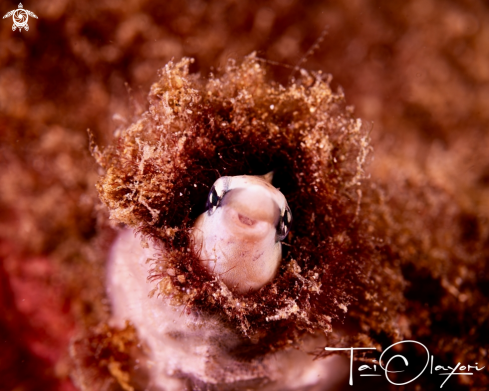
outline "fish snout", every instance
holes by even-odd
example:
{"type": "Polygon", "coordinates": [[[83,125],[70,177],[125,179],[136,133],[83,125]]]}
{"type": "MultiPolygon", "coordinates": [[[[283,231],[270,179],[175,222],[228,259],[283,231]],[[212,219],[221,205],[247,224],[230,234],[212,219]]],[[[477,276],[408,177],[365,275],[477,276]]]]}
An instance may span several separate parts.
{"type": "Polygon", "coordinates": [[[269,192],[258,186],[253,186],[246,189],[236,189],[227,194],[222,205],[224,223],[230,231],[243,238],[250,239],[254,237],[257,239],[267,237],[276,232],[276,228],[280,215],[280,211],[278,206],[274,199],[270,196],[269,192]]]}

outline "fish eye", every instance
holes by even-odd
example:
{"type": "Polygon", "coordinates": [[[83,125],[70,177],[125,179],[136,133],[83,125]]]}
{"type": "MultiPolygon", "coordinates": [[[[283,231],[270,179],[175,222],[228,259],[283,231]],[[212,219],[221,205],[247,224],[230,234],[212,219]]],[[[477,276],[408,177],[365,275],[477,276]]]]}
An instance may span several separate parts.
{"type": "Polygon", "coordinates": [[[229,185],[230,181],[229,177],[222,177],[218,179],[210,189],[206,203],[206,209],[209,215],[215,212],[215,211],[221,204],[222,200],[227,192],[229,191],[229,185]]]}
{"type": "Polygon", "coordinates": [[[221,204],[222,199],[229,190],[230,186],[230,177],[225,176],[220,178],[214,183],[209,192],[206,203],[206,210],[210,216],[215,211],[221,204]]]}
{"type": "Polygon", "coordinates": [[[219,196],[216,189],[214,184],[209,192],[206,204],[206,210],[208,210],[210,214],[214,212],[217,208],[219,205],[222,198],[223,197],[219,197],[219,196]]]}
{"type": "Polygon", "coordinates": [[[288,235],[292,221],[292,214],[290,209],[287,204],[281,214],[281,215],[277,229],[278,240],[282,241],[288,235]]]}

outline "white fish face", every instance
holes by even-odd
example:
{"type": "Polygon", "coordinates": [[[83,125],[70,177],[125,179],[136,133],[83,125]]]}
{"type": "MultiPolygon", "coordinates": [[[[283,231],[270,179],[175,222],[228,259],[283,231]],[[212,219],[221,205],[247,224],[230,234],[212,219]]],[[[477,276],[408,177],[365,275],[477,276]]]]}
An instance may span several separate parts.
{"type": "MultiPolygon", "coordinates": [[[[166,253],[164,245],[156,240],[142,247],[134,231],[127,229],[120,233],[112,247],[107,269],[107,291],[112,307],[111,325],[122,329],[128,320],[137,329],[139,337],[148,348],[150,388],[155,390],[176,391],[186,389],[190,381],[200,389],[245,390],[255,389],[265,391],[333,390],[348,373],[347,359],[337,356],[316,361],[309,353],[325,343],[321,335],[308,335],[301,342],[301,348],[273,352],[247,360],[237,359],[231,352],[242,347],[243,337],[223,322],[221,316],[208,314],[203,311],[189,311],[185,305],[173,306],[163,297],[151,294],[158,285],[158,281],[147,280],[153,266],[146,261],[166,253]]],[[[259,288],[274,278],[281,259],[281,241],[287,234],[291,219],[290,210],[282,193],[263,178],[251,176],[221,177],[209,191],[208,208],[196,221],[193,232],[195,249],[209,273],[218,274],[224,283],[236,292],[245,293],[259,288]]]]}
{"type": "Polygon", "coordinates": [[[278,269],[282,254],[280,241],[287,236],[292,218],[291,211],[283,194],[270,184],[267,177],[242,175],[244,176],[222,177],[215,182],[210,191],[207,202],[207,210],[196,221],[193,232],[194,250],[209,273],[218,276],[232,290],[239,293],[246,293],[260,288],[273,279],[278,269]]]}

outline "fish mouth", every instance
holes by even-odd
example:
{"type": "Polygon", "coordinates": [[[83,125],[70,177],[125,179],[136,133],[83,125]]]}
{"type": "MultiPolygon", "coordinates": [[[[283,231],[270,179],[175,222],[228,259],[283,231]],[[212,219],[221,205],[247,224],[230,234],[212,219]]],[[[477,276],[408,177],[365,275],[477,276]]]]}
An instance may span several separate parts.
{"type": "Polygon", "coordinates": [[[239,221],[243,224],[251,227],[251,226],[255,225],[256,221],[256,220],[250,218],[240,213],[238,213],[238,217],[239,221]]]}

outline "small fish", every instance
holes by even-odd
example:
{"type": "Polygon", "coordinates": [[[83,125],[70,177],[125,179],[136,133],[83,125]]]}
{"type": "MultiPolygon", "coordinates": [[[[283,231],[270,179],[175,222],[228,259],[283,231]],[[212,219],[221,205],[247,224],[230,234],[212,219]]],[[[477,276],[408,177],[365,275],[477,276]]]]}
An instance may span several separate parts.
{"type": "MultiPolygon", "coordinates": [[[[142,246],[133,229],[124,229],[112,246],[107,269],[107,291],[112,310],[111,325],[123,329],[127,320],[136,328],[139,337],[148,349],[149,383],[153,390],[180,391],[193,384],[192,389],[221,390],[258,390],[267,391],[330,390],[347,375],[348,366],[343,357],[336,356],[317,361],[308,353],[324,343],[320,336],[309,335],[302,339],[301,348],[273,352],[247,360],[238,359],[231,354],[242,342],[242,336],[222,321],[220,316],[197,311],[190,311],[184,306],[176,306],[152,293],[157,283],[148,281],[151,265],[146,262],[164,252],[164,246],[156,241],[142,246]]],[[[247,176],[221,177],[213,185],[207,198],[207,210],[196,220],[192,234],[196,253],[210,274],[219,275],[223,283],[236,292],[245,293],[259,288],[274,278],[282,257],[281,242],[287,236],[292,220],[292,215],[284,195],[271,184],[271,173],[264,176],[247,176]]]]}
{"type": "Polygon", "coordinates": [[[194,250],[209,273],[217,276],[234,292],[245,293],[259,289],[275,277],[282,257],[282,241],[287,237],[292,220],[292,213],[283,194],[271,184],[273,171],[263,176],[225,176],[218,179],[212,187],[207,198],[206,211],[197,218],[192,234],[194,243],[194,250]]]}

